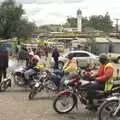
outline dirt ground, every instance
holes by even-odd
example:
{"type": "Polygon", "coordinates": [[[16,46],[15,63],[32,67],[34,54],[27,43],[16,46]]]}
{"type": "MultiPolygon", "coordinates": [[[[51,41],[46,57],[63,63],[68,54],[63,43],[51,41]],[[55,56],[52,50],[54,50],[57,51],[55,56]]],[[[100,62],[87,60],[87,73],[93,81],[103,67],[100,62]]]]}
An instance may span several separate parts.
{"type": "MultiPolygon", "coordinates": [[[[81,107],[79,110],[76,108],[71,112],[68,114],[62,115],[58,114],[53,110],[53,106],[52,105],[54,97],[49,97],[49,95],[45,92],[40,93],[37,95],[35,100],[30,101],[28,98],[29,91],[27,92],[22,88],[14,87],[13,85],[13,87],[9,89],[5,92],[1,92],[0,95],[0,120],[97,120],[96,117],[96,113],[85,110],[84,106],[81,105],[81,107]]],[[[12,60],[12,64],[14,65],[14,69],[15,68],[22,64],[24,62],[22,62],[18,64],[16,61],[12,60]]],[[[118,65],[114,64],[115,68],[120,68],[120,65],[118,65]]]]}

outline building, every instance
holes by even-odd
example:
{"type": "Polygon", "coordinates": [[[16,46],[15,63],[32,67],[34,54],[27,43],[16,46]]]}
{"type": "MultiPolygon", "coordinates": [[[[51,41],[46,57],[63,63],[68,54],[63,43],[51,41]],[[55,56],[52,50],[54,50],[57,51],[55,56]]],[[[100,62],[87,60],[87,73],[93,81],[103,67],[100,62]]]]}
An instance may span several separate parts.
{"type": "Polygon", "coordinates": [[[82,32],[82,13],[80,9],[78,9],[77,12],[77,27],[73,28],[63,28],[64,31],[71,32],[82,32]]]}
{"type": "Polygon", "coordinates": [[[120,53],[120,39],[112,38],[107,39],[110,41],[111,45],[111,53],[120,53]]]}
{"type": "Polygon", "coordinates": [[[77,14],[77,30],[78,32],[82,32],[82,13],[80,9],[78,9],[77,14]]]}

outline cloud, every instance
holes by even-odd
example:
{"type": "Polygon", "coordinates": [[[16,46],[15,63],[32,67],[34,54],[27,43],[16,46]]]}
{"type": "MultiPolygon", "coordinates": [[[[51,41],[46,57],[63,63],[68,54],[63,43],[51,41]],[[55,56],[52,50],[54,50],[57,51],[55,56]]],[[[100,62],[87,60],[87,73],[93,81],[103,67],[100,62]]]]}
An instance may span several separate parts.
{"type": "Polygon", "coordinates": [[[86,1],[84,0],[63,0],[65,4],[66,3],[79,3],[83,1],[86,1]]]}
{"type": "Polygon", "coordinates": [[[51,4],[57,2],[57,0],[15,0],[18,2],[25,4],[51,4]]]}
{"type": "MultiPolygon", "coordinates": [[[[100,14],[104,15],[107,11],[111,15],[112,19],[116,18],[120,18],[120,0],[15,0],[18,2],[22,4],[23,4],[23,8],[24,8],[26,12],[26,16],[28,16],[29,20],[32,21],[36,21],[36,22],[38,25],[51,23],[52,24],[58,24],[66,21],[67,16],[72,16],[76,17],[76,13],[77,9],[81,9],[82,11],[83,16],[99,15],[100,14]]],[[[0,0],[1,1],[3,0],[0,0]]]]}

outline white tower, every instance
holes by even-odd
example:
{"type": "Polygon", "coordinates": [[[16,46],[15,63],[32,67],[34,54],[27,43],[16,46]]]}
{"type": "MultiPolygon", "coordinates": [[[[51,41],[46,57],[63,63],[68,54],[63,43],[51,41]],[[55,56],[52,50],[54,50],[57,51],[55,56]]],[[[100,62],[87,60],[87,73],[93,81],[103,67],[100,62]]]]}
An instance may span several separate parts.
{"type": "Polygon", "coordinates": [[[77,12],[77,28],[78,32],[82,32],[82,13],[80,9],[78,9],[77,12]]]}

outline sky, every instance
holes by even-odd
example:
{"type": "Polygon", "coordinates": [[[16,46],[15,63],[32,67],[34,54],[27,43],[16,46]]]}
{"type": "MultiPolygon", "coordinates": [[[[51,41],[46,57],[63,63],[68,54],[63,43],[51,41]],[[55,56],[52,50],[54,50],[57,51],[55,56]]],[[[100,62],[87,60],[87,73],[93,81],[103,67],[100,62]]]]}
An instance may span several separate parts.
{"type": "Polygon", "coordinates": [[[29,20],[34,22],[38,25],[51,24],[61,24],[65,23],[66,20],[68,16],[71,16],[76,17],[76,13],[79,8],[82,12],[82,14],[84,17],[88,17],[92,15],[99,15],[99,14],[103,15],[107,12],[109,12],[109,13],[112,18],[112,20],[117,19],[115,18],[120,18],[120,0],[15,0],[19,3],[23,4],[23,7],[26,13],[25,17],[26,16],[27,16],[29,20]]]}

